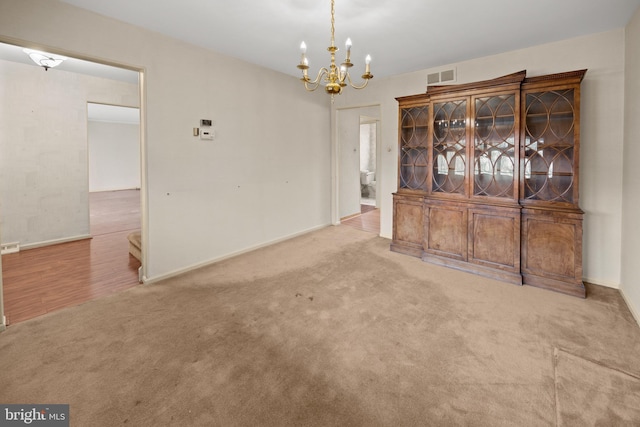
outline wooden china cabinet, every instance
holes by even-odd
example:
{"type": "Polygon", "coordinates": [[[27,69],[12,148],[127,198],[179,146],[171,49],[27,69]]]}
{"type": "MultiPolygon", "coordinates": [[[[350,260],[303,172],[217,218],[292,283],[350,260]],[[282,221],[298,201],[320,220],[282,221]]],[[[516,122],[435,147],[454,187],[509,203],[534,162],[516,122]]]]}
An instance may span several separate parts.
{"type": "Polygon", "coordinates": [[[460,269],[517,284],[529,284],[583,297],[585,290],[582,280],[582,213],[578,204],[579,127],[580,85],[586,70],[529,78],[524,71],[487,81],[458,85],[429,87],[427,93],[399,98],[399,147],[398,190],[394,195],[394,214],[392,250],[421,258],[425,261],[460,269]]]}

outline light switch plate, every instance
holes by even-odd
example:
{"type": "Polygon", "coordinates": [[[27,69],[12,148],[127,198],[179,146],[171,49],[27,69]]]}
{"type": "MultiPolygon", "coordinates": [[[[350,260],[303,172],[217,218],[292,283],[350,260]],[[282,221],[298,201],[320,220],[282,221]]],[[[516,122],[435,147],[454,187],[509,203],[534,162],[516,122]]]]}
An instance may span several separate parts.
{"type": "Polygon", "coordinates": [[[200,139],[203,140],[213,140],[214,138],[214,131],[210,129],[201,128],[200,133],[200,139]]]}

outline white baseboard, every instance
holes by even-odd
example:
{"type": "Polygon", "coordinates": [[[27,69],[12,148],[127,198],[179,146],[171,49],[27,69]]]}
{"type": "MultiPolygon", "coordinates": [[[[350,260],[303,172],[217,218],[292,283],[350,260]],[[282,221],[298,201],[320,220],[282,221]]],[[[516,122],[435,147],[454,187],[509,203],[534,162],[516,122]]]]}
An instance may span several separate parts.
{"type": "Polygon", "coordinates": [[[144,276],[142,280],[144,284],[151,284],[201,268],[223,261],[230,258],[278,243],[331,226],[331,224],[327,224],[314,227],[263,243],[210,260],[192,265],[157,276],[151,278],[144,276]]]}
{"type": "Polygon", "coordinates": [[[583,277],[583,282],[615,289],[620,289],[620,284],[618,283],[604,280],[589,278],[583,277]]]}
{"type": "Polygon", "coordinates": [[[105,188],[107,189],[102,188],[97,190],[89,190],[90,194],[91,193],[110,192],[119,191],[140,190],[140,187],[129,187],[125,188],[119,187],[115,187],[117,188],[105,188]]]}
{"type": "Polygon", "coordinates": [[[630,300],[626,295],[623,289],[620,289],[620,294],[622,295],[623,299],[639,326],[640,326],[640,313],[636,307],[632,304],[630,300]]]}
{"type": "Polygon", "coordinates": [[[89,233],[85,235],[81,235],[65,238],[33,243],[25,244],[20,246],[21,250],[26,250],[41,247],[57,244],[70,242],[80,240],[89,239],[92,237],[89,233]]]}

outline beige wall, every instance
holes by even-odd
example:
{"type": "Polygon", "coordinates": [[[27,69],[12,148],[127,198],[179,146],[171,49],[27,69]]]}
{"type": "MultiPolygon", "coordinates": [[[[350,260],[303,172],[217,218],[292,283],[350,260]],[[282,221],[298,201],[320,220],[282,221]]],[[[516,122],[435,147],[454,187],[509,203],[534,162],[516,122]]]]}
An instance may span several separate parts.
{"type": "Polygon", "coordinates": [[[139,124],[92,121],[88,121],[88,128],[89,192],[120,190],[140,188],[140,128],[139,124]]]}
{"type": "Polygon", "coordinates": [[[56,1],[42,0],[0,0],[0,39],[41,47],[54,52],[111,62],[144,69],[145,98],[142,106],[146,122],[144,147],[143,202],[148,212],[145,247],[147,280],[153,280],[245,250],[326,225],[330,223],[330,152],[329,99],[322,93],[309,94],[301,88],[297,79],[193,46],[56,1]],[[216,140],[206,142],[192,136],[192,128],[197,126],[201,118],[215,120],[216,140]]]}
{"type": "Polygon", "coordinates": [[[637,163],[640,157],[640,14],[640,8],[632,18],[626,29],[625,48],[625,130],[623,190],[622,229],[622,272],[621,289],[638,322],[640,323],[640,281],[638,271],[638,260],[640,260],[640,224],[638,217],[640,210],[640,175],[638,171],[637,163]]]}
{"type": "Polygon", "coordinates": [[[337,98],[333,110],[356,105],[380,103],[382,111],[382,169],[378,174],[381,178],[381,235],[391,238],[392,229],[392,194],[397,188],[397,104],[395,97],[426,92],[426,75],[433,71],[455,67],[457,71],[457,83],[463,83],[489,79],[522,70],[533,76],[588,68],[582,87],[580,194],[582,208],[585,212],[583,260],[584,264],[584,279],[590,282],[615,287],[620,286],[621,229],[623,141],[624,87],[624,29],[577,38],[463,62],[371,82],[364,91],[348,90],[337,98]]]}

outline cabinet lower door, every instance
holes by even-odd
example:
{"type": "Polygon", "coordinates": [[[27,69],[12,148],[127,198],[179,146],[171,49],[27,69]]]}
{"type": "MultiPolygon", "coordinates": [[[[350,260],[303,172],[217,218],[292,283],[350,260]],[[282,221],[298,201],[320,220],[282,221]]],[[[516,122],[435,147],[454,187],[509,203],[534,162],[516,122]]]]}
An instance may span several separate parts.
{"type": "Polygon", "coordinates": [[[467,261],[467,220],[468,208],[466,204],[457,204],[449,202],[445,203],[427,200],[425,203],[425,237],[424,241],[425,261],[430,254],[462,261],[467,261]]]}
{"type": "Polygon", "coordinates": [[[487,275],[497,279],[517,284],[522,284],[522,277],[520,273],[520,208],[481,206],[469,208],[469,244],[468,261],[473,264],[475,268],[485,270],[487,275]]]}
{"type": "Polygon", "coordinates": [[[392,251],[398,252],[418,257],[422,256],[423,230],[423,196],[414,196],[394,194],[393,201],[394,201],[393,236],[391,247],[392,251]]]}
{"type": "Polygon", "coordinates": [[[524,283],[529,285],[541,287],[576,296],[586,297],[585,289],[582,279],[582,212],[572,212],[550,211],[533,209],[522,209],[522,268],[524,283]]]}

